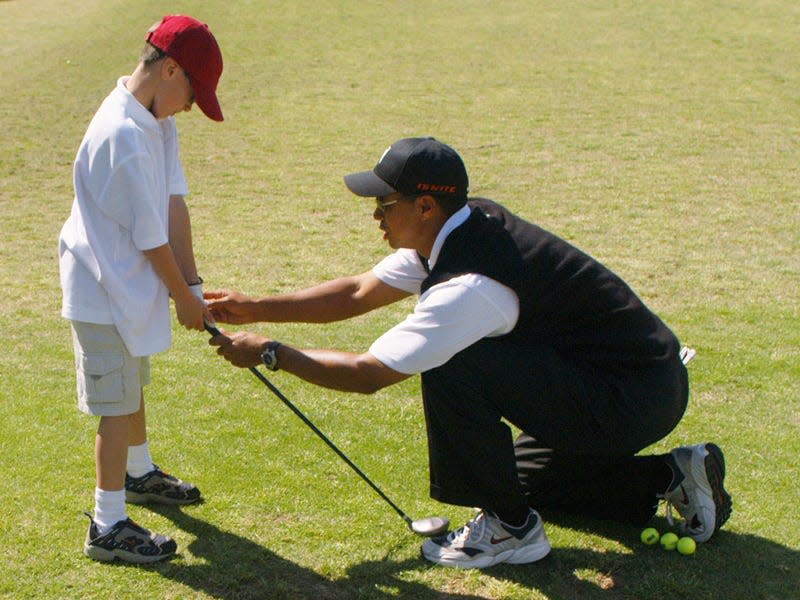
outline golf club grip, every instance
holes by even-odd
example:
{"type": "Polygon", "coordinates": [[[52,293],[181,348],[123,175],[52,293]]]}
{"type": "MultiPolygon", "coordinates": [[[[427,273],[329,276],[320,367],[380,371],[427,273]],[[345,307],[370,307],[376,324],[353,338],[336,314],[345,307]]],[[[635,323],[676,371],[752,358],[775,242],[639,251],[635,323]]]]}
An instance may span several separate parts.
{"type": "MultiPolygon", "coordinates": [[[[265,376],[255,367],[249,367],[250,371],[265,385],[299,418],[321,439],[355,472],[378,494],[410,525],[411,520],[377,485],[373,483],[349,457],[343,452],[320,430],[265,376]]],[[[205,321],[204,326],[207,332],[213,336],[221,335],[221,332],[213,325],[205,321]]]]}
{"type": "Polygon", "coordinates": [[[221,335],[221,332],[213,325],[204,319],[204,327],[208,333],[212,335],[212,336],[221,335]]]}

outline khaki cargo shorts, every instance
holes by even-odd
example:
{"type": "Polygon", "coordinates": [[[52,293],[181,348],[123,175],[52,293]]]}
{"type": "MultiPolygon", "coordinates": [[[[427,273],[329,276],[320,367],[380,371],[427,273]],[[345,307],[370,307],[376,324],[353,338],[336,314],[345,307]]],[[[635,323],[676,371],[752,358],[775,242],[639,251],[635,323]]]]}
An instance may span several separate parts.
{"type": "Polygon", "coordinates": [[[115,326],[71,321],[77,382],[78,408],[87,414],[99,416],[120,416],[136,413],[140,408],[142,387],[150,382],[150,366],[149,357],[134,357],[130,355],[115,326]]]}

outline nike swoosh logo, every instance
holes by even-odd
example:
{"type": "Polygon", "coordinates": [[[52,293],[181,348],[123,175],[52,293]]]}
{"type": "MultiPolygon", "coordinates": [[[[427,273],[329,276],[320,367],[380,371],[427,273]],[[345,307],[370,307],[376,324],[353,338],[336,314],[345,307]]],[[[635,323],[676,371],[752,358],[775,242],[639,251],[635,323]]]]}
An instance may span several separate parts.
{"type": "Polygon", "coordinates": [[[493,535],[491,539],[490,538],[490,543],[494,545],[501,543],[508,540],[514,537],[510,535],[505,537],[499,538],[495,538],[493,535]]]}

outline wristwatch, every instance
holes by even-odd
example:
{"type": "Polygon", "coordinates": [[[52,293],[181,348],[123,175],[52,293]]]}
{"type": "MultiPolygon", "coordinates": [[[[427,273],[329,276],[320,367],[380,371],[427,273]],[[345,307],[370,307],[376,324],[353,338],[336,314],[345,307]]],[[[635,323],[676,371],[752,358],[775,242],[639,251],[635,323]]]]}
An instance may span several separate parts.
{"type": "Polygon", "coordinates": [[[273,340],[268,343],[265,350],[261,354],[261,359],[267,369],[273,371],[277,371],[279,367],[276,352],[281,343],[273,340]]]}

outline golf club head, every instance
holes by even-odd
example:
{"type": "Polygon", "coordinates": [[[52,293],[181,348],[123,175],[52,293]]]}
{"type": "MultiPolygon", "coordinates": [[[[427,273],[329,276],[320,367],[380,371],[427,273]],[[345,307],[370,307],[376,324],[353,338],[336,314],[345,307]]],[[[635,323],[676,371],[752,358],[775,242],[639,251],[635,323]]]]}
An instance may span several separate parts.
{"type": "Polygon", "coordinates": [[[448,529],[449,525],[449,521],[447,518],[434,516],[420,519],[410,522],[410,526],[413,532],[426,537],[433,537],[444,534],[448,529]]]}

